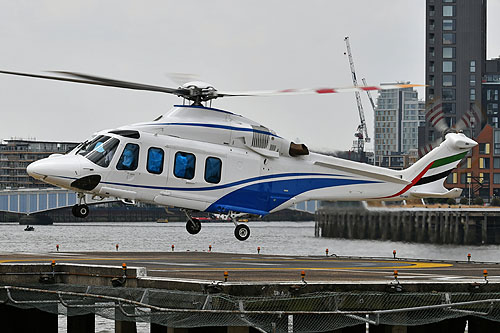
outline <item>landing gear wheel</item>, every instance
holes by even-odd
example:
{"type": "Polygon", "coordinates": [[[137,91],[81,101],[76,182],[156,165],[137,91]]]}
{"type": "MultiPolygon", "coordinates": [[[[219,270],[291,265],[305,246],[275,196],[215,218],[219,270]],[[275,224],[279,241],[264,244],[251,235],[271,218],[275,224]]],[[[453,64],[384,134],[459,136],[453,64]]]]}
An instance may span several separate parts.
{"type": "Polygon", "coordinates": [[[76,204],[72,206],[72,212],[73,216],[78,217],[79,217],[77,211],[79,205],[77,204],[76,204]]]}
{"type": "Polygon", "coordinates": [[[84,218],[88,216],[89,214],[89,207],[85,204],[81,205],[74,205],[72,208],[72,212],[75,217],[84,218]]]}
{"type": "Polygon", "coordinates": [[[240,225],[237,225],[234,232],[235,234],[235,236],[238,240],[243,241],[247,239],[250,235],[250,230],[248,226],[243,224],[238,224],[240,225]]]}
{"type": "Polygon", "coordinates": [[[197,219],[193,218],[191,221],[187,221],[186,226],[186,230],[191,234],[196,234],[200,232],[201,228],[201,222],[197,219]]]}

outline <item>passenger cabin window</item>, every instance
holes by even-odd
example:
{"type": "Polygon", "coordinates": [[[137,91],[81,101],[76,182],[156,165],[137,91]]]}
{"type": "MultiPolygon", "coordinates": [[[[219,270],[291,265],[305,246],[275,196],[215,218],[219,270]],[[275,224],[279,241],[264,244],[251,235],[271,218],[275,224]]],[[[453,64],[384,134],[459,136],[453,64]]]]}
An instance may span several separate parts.
{"type": "Polygon", "coordinates": [[[206,182],[215,184],[220,182],[221,178],[221,174],[222,162],[219,158],[212,157],[208,157],[206,160],[205,167],[205,175],[204,177],[206,182]]]}
{"type": "Polygon", "coordinates": [[[117,164],[116,169],[121,170],[128,170],[132,171],[137,169],[138,164],[139,150],[139,145],[131,143],[127,143],[125,147],[119,160],[117,164]]]}
{"type": "Polygon", "coordinates": [[[78,154],[82,155],[94,163],[104,168],[108,167],[115,153],[120,141],[118,139],[107,136],[99,136],[87,145],[82,147],[78,154]]]}
{"type": "Polygon", "coordinates": [[[163,149],[153,147],[148,149],[147,171],[150,173],[157,174],[161,174],[163,171],[164,157],[164,153],[163,149]]]}
{"type": "Polygon", "coordinates": [[[194,154],[183,152],[178,152],[175,154],[174,171],[174,175],[179,178],[188,179],[193,179],[195,172],[195,165],[196,159],[194,154]]]}

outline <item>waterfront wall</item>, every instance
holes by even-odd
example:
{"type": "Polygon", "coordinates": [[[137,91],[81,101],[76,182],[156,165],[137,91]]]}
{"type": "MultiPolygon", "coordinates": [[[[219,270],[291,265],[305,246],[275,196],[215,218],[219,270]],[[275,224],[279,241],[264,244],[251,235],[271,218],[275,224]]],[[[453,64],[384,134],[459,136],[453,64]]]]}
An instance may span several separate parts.
{"type": "Polygon", "coordinates": [[[432,209],[400,209],[389,208],[376,210],[362,209],[333,209],[319,210],[315,216],[315,237],[322,237],[402,241],[409,242],[444,244],[500,244],[500,211],[481,209],[474,210],[432,209]]]}

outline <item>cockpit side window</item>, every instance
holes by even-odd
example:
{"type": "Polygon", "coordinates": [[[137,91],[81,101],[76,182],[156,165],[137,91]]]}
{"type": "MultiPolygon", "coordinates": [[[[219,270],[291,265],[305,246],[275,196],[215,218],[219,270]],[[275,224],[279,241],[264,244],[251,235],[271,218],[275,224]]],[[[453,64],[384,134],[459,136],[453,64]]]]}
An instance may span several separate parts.
{"type": "Polygon", "coordinates": [[[138,165],[139,149],[139,145],[131,143],[127,143],[125,147],[119,160],[116,166],[116,169],[121,170],[136,170],[138,165]]]}
{"type": "Polygon", "coordinates": [[[178,152],[175,154],[174,171],[174,175],[179,178],[190,179],[194,179],[195,169],[195,165],[196,159],[194,154],[183,152],[178,152]]]}
{"type": "Polygon", "coordinates": [[[161,174],[163,171],[164,153],[163,149],[159,148],[152,147],[148,149],[147,171],[154,174],[161,174]]]}
{"type": "Polygon", "coordinates": [[[104,168],[108,167],[112,159],[119,144],[119,140],[115,138],[111,138],[106,136],[104,136],[98,140],[91,142],[91,146],[89,145],[87,149],[91,151],[86,154],[81,154],[94,163],[104,168]],[[106,140],[102,140],[106,138],[106,140]]]}

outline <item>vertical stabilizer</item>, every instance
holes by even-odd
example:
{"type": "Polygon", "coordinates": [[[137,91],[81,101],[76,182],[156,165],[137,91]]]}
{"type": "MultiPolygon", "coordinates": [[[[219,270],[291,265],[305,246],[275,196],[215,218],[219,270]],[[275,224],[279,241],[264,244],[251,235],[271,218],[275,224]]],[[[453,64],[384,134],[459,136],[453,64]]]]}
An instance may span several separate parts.
{"type": "Polygon", "coordinates": [[[462,133],[449,133],[441,144],[419,160],[415,164],[403,171],[403,179],[411,182],[410,188],[407,189],[407,194],[416,197],[458,197],[461,193],[461,189],[454,189],[450,191],[443,186],[444,181],[446,178],[472,148],[478,144],[475,141],[467,137],[462,133]]]}

